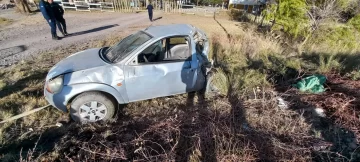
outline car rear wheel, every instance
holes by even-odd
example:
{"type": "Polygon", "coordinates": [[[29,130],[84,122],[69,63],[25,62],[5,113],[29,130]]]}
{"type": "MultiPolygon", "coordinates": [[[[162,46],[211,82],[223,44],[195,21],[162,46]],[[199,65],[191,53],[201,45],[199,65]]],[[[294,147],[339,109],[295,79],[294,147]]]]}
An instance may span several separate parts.
{"type": "Polygon", "coordinates": [[[112,99],[108,97],[104,94],[99,92],[88,92],[81,94],[75,98],[71,104],[70,113],[71,116],[73,120],[83,122],[94,122],[102,120],[107,120],[113,117],[115,110],[116,104],[112,99]]]}

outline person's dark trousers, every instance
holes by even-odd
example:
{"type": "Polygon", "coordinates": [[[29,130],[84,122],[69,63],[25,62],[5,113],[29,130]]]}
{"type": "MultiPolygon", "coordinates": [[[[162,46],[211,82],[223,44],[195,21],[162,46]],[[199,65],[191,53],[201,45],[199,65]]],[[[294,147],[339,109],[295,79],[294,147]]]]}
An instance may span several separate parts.
{"type": "Polygon", "coordinates": [[[148,12],[150,21],[152,21],[153,13],[152,12],[148,12]]]}
{"type": "Polygon", "coordinates": [[[56,20],[54,19],[51,19],[47,20],[48,23],[51,28],[51,32],[53,40],[54,39],[59,39],[57,38],[56,29],[56,20]]]}
{"type": "Polygon", "coordinates": [[[64,18],[57,18],[56,25],[57,25],[59,30],[64,36],[67,35],[66,22],[64,18]]]}

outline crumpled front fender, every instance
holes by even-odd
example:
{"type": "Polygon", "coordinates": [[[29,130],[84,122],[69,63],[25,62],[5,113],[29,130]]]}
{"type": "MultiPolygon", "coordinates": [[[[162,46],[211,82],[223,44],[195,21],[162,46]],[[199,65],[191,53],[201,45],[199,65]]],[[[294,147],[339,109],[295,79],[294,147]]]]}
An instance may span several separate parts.
{"type": "Polygon", "coordinates": [[[69,95],[65,95],[67,99],[66,100],[66,104],[68,104],[70,100],[71,99],[75,96],[84,92],[94,91],[98,91],[107,93],[111,95],[116,99],[119,104],[123,104],[126,103],[122,96],[116,89],[111,86],[105,84],[93,83],[87,83],[85,84],[81,84],[67,85],[65,89],[63,89],[63,91],[65,90],[64,94],[65,93],[69,92],[69,95]]]}
{"type": "Polygon", "coordinates": [[[61,92],[54,94],[48,93],[45,89],[45,94],[46,98],[50,104],[59,109],[65,112],[67,112],[66,107],[73,98],[78,95],[85,92],[95,91],[104,92],[109,94],[113,96],[119,104],[123,104],[128,102],[124,100],[122,96],[116,89],[111,86],[105,84],[93,83],[87,83],[85,84],[80,84],[66,85],[62,88],[61,92]]]}

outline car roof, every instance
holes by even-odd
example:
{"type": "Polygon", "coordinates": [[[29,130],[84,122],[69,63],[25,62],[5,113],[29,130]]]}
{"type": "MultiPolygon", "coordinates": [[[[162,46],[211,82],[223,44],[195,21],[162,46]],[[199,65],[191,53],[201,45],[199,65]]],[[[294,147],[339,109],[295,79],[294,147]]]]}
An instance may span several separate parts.
{"type": "Polygon", "coordinates": [[[151,26],[144,30],[147,33],[153,36],[154,37],[165,37],[173,35],[192,35],[195,31],[196,28],[189,24],[170,24],[172,25],[167,25],[151,26]]]}

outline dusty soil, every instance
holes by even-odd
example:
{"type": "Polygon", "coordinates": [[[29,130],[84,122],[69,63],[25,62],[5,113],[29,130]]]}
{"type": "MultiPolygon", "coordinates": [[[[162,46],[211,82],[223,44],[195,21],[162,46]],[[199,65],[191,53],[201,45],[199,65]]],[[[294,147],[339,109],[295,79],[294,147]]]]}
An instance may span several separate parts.
{"type": "MultiPolygon", "coordinates": [[[[30,16],[24,16],[10,25],[0,30],[0,66],[10,65],[18,61],[26,59],[30,57],[36,57],[36,54],[41,52],[59,47],[65,47],[71,45],[83,43],[89,41],[103,38],[103,36],[117,33],[126,30],[129,26],[140,25],[148,25],[152,24],[148,21],[146,13],[131,14],[111,13],[90,13],[68,12],[64,16],[66,20],[69,36],[57,41],[51,39],[50,28],[40,13],[30,16]]],[[[57,35],[61,36],[59,30],[57,35]]]]}
{"type": "MultiPolygon", "coordinates": [[[[29,16],[21,15],[12,11],[7,11],[5,12],[0,12],[0,16],[8,19],[15,20],[12,24],[0,29],[0,67],[8,66],[22,60],[31,59],[39,53],[60,47],[64,48],[70,45],[85,43],[94,40],[99,40],[104,39],[104,36],[115,34],[119,32],[127,31],[129,27],[140,26],[146,27],[152,25],[159,25],[179,23],[187,23],[194,24],[202,29],[206,31],[219,31],[230,32],[238,29],[233,22],[226,20],[219,20],[222,21],[227,21],[225,28],[215,23],[216,21],[211,17],[205,17],[189,15],[170,15],[158,12],[154,14],[154,17],[159,19],[151,23],[148,19],[147,14],[143,12],[137,13],[99,13],[77,12],[67,12],[64,17],[66,20],[68,31],[71,35],[60,40],[51,40],[50,28],[40,13],[29,16]],[[211,26],[209,22],[214,22],[211,26]],[[192,17],[191,19],[187,19],[187,17],[192,17]]],[[[58,30],[57,35],[62,36],[58,30]]]]}

